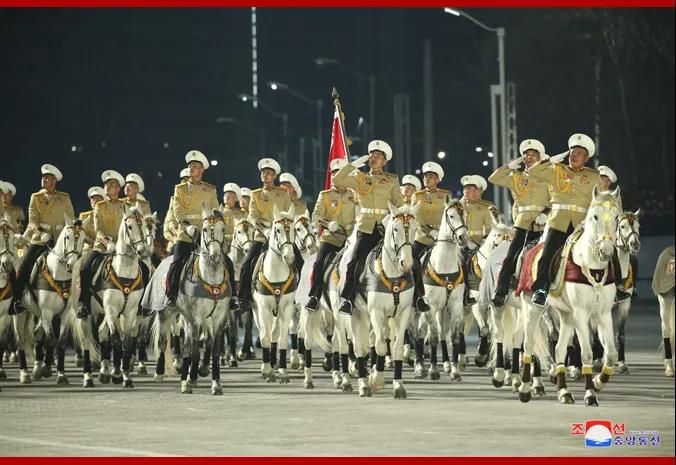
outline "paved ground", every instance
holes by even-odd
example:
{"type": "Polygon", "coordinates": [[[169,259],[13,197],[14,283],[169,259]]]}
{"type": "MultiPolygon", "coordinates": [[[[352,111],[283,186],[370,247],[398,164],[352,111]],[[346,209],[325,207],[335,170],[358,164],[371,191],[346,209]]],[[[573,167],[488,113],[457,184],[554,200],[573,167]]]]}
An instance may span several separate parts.
{"type": "Polygon", "coordinates": [[[136,389],[124,392],[119,385],[98,386],[85,392],[80,386],[80,377],[71,360],[66,361],[71,381],[69,386],[56,386],[54,378],[21,386],[16,365],[5,365],[10,379],[0,384],[0,455],[417,455],[674,455],[674,380],[665,378],[656,349],[660,339],[657,306],[652,302],[638,302],[630,318],[627,358],[632,370],[629,375],[617,375],[600,395],[601,407],[592,410],[582,404],[583,383],[570,383],[579,403],[571,406],[557,404],[553,386],[546,381],[548,395],[524,405],[518,401],[508,388],[494,389],[484,370],[469,366],[461,383],[452,384],[447,376],[438,382],[412,380],[412,370],[405,367],[404,376],[409,398],[404,401],[392,400],[389,382],[385,390],[366,400],[331,389],[330,377],[318,367],[314,391],[303,390],[301,372],[293,372],[291,385],[268,385],[258,373],[259,362],[246,362],[238,369],[223,368],[224,396],[210,396],[208,380],[201,379],[194,395],[181,395],[176,377],[158,386],[150,377],[135,377],[136,389]],[[591,419],[605,419],[626,424],[627,431],[658,431],[661,445],[586,449],[583,437],[570,435],[571,424],[591,419]]]}

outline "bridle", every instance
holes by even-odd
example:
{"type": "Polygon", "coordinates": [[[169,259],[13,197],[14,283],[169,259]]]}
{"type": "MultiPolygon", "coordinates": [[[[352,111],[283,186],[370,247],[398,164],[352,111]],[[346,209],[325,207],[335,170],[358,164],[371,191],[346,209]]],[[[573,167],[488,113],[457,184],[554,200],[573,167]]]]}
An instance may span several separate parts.
{"type": "Polygon", "coordinates": [[[628,250],[631,248],[630,244],[630,240],[634,237],[636,238],[636,242],[640,244],[640,238],[638,232],[634,228],[634,224],[636,223],[637,219],[636,215],[630,213],[628,214],[624,214],[618,223],[617,231],[618,241],[618,247],[624,250],[628,250]],[[626,237],[621,234],[621,226],[623,221],[627,222],[630,228],[630,233],[626,237]]]}
{"type": "Polygon", "coordinates": [[[281,219],[274,222],[273,225],[274,232],[273,236],[275,240],[274,242],[278,244],[277,249],[270,246],[268,248],[275,253],[278,257],[282,258],[282,250],[284,246],[289,245],[293,247],[293,243],[290,239],[291,226],[294,223],[292,219],[281,219]],[[278,232],[277,228],[274,228],[274,224],[280,224],[284,227],[285,241],[280,241],[278,237],[278,232]]]}
{"type": "Polygon", "coordinates": [[[306,234],[302,238],[300,242],[303,248],[307,250],[308,246],[306,243],[309,237],[312,243],[312,244],[316,246],[316,240],[314,235],[311,230],[308,218],[302,216],[297,218],[294,224],[295,226],[299,223],[305,228],[306,234]]]}
{"type": "Polygon", "coordinates": [[[73,231],[74,237],[74,244],[73,249],[67,250],[66,246],[68,242],[68,234],[64,235],[63,242],[63,246],[65,253],[62,255],[55,250],[59,247],[50,248],[50,253],[52,253],[57,257],[59,262],[67,265],[68,260],[71,255],[75,255],[77,261],[81,256],[81,251],[77,251],[77,244],[78,244],[81,232],[81,228],[80,225],[76,225],[72,226],[67,226],[66,229],[68,231],[73,231]]]}
{"type": "Polygon", "coordinates": [[[447,207],[444,212],[444,219],[448,227],[451,232],[451,237],[446,239],[437,238],[434,242],[446,242],[453,243],[458,241],[458,236],[457,232],[463,229],[467,230],[462,209],[462,205],[458,202],[454,202],[447,207]],[[461,224],[457,227],[453,227],[450,221],[448,213],[452,210],[456,210],[459,215],[461,224]]]}
{"type": "MultiPolygon", "coordinates": [[[[10,259],[9,263],[12,263],[14,258],[14,253],[11,251],[9,246],[11,242],[12,236],[14,232],[10,225],[6,223],[2,223],[0,226],[0,231],[3,237],[4,241],[4,250],[0,251],[0,260],[4,255],[8,255],[10,259]]],[[[2,263],[3,271],[9,272],[10,270],[6,269],[2,263]]]]}
{"type": "Polygon", "coordinates": [[[604,241],[608,241],[615,244],[616,238],[612,236],[612,232],[617,232],[617,227],[612,231],[609,225],[612,220],[617,218],[617,207],[609,200],[605,200],[600,202],[593,202],[590,206],[590,213],[592,208],[597,207],[603,208],[600,218],[596,218],[596,215],[593,215],[596,221],[601,220],[603,225],[603,233],[599,235],[596,230],[596,228],[590,228],[592,239],[590,247],[594,253],[600,256],[600,244],[604,241]]]}
{"type": "MultiPolygon", "coordinates": [[[[401,244],[397,246],[394,224],[392,224],[390,233],[392,242],[394,249],[394,253],[395,257],[400,255],[402,249],[407,246],[412,249],[412,244],[409,238],[410,234],[411,222],[415,220],[415,217],[413,215],[405,213],[401,213],[392,217],[392,222],[399,220],[403,222],[405,241],[401,244]]],[[[397,260],[387,251],[390,259],[393,263],[397,263],[397,260]]]]}
{"type": "Polygon", "coordinates": [[[246,240],[240,244],[237,241],[233,240],[231,246],[238,250],[243,254],[246,246],[253,243],[253,240],[249,237],[253,237],[253,235],[250,235],[249,232],[253,226],[248,220],[240,220],[235,226],[235,238],[237,235],[237,229],[241,227],[243,229],[242,233],[246,236],[246,240]]]}
{"type": "Polygon", "coordinates": [[[224,249],[224,242],[225,238],[221,239],[220,240],[214,237],[214,231],[218,222],[225,224],[223,218],[215,215],[205,218],[203,222],[209,223],[202,228],[202,243],[200,247],[203,254],[205,256],[213,263],[208,250],[210,245],[214,243],[218,245],[218,249],[222,253],[224,249]],[[211,238],[208,238],[210,234],[211,238]]]}

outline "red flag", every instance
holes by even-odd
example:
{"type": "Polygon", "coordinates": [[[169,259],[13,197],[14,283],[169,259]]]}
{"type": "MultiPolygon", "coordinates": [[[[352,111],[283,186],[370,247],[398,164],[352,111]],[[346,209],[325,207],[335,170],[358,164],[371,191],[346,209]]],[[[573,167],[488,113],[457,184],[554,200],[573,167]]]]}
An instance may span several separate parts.
{"type": "Polygon", "coordinates": [[[333,122],[329,157],[328,161],[326,178],[325,179],[325,189],[329,189],[331,185],[331,175],[330,164],[332,160],[342,158],[349,161],[349,155],[346,136],[345,133],[339,107],[336,105],[333,122]]]}

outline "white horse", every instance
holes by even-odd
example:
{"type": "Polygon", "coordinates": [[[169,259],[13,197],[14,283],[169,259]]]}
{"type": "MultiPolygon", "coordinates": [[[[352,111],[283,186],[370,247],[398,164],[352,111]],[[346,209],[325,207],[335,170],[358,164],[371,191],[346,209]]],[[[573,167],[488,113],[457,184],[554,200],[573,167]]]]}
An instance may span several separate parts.
{"type": "MultiPolygon", "coordinates": [[[[304,263],[302,270],[298,270],[299,274],[299,283],[295,295],[295,309],[290,324],[289,332],[291,340],[290,361],[290,369],[306,368],[305,357],[307,357],[305,349],[307,344],[305,324],[308,324],[307,319],[302,321],[308,299],[312,270],[318,248],[318,237],[308,217],[302,215],[297,217],[294,223],[295,235],[294,242],[303,259],[304,263]]],[[[308,336],[312,339],[312,333],[308,336]]],[[[315,321],[314,317],[311,322],[315,321]]],[[[309,345],[310,349],[312,341],[309,345]]]]}
{"type": "MultiPolygon", "coordinates": [[[[600,192],[594,187],[591,203],[585,218],[581,235],[572,245],[569,258],[589,283],[572,282],[565,277],[556,276],[553,283],[563,280],[560,296],[550,292],[547,303],[558,314],[560,322],[559,338],[555,351],[556,375],[559,402],[566,404],[574,404],[574,398],[566,384],[566,369],[564,363],[567,347],[576,331],[581,346],[582,370],[585,381],[585,403],[589,406],[598,406],[597,392],[602,391],[612,374],[617,357],[613,334],[612,311],[616,290],[615,283],[609,277],[610,264],[615,250],[618,220],[622,213],[619,207],[619,187],[611,192],[600,192]],[[603,372],[592,379],[592,352],[590,342],[590,325],[592,321],[598,326],[600,340],[605,352],[603,372]]],[[[530,303],[530,292],[525,292],[520,295],[524,311],[526,328],[524,344],[522,383],[519,389],[519,397],[524,403],[532,398],[530,368],[532,358],[535,327],[543,311],[530,303]]],[[[572,266],[569,262],[565,269],[572,266]]],[[[535,253],[536,249],[528,253],[535,253]]]]}
{"type": "Polygon", "coordinates": [[[254,269],[253,290],[254,311],[255,321],[259,331],[263,355],[261,374],[268,383],[276,380],[271,361],[271,349],[274,342],[279,349],[279,366],[278,370],[279,382],[283,384],[289,383],[289,376],[286,370],[286,352],[288,345],[288,334],[290,321],[293,315],[295,292],[298,282],[298,272],[294,266],[294,256],[293,244],[295,237],[295,210],[293,206],[287,212],[280,212],[275,205],[273,211],[273,221],[269,234],[267,250],[258,260],[254,269]]]}
{"type": "Polygon", "coordinates": [[[202,214],[202,225],[199,254],[188,262],[181,275],[181,285],[177,301],[177,305],[183,324],[185,335],[182,353],[181,382],[181,393],[192,394],[192,387],[196,384],[198,373],[200,335],[204,335],[205,352],[211,352],[211,373],[212,377],[211,390],[212,395],[222,395],[223,391],[220,382],[220,367],[219,360],[222,347],[230,300],[234,292],[230,287],[230,282],[224,257],[227,253],[227,244],[225,238],[225,224],[223,216],[219,210],[209,211],[205,210],[202,214]]]}
{"type": "Polygon", "coordinates": [[[464,323],[460,336],[458,349],[459,353],[459,370],[464,372],[466,364],[466,354],[465,335],[472,327],[475,320],[479,328],[480,344],[475,360],[475,364],[480,367],[486,366],[489,356],[488,338],[490,331],[488,317],[478,304],[479,290],[479,284],[472,285],[473,282],[480,281],[490,255],[500,244],[509,239],[510,227],[501,222],[495,222],[491,230],[470,261],[465,278],[465,285],[471,285],[470,295],[477,300],[477,304],[464,306],[464,323]]]}
{"type": "MultiPolygon", "coordinates": [[[[255,228],[248,220],[242,219],[235,224],[228,254],[233,264],[235,277],[238,279],[243,264],[254,239],[255,228]]],[[[247,311],[240,314],[240,318],[243,324],[245,331],[245,342],[238,354],[237,349],[237,343],[239,338],[236,313],[234,310],[229,310],[228,313],[227,329],[228,333],[229,349],[227,360],[230,367],[238,367],[238,361],[244,360],[246,356],[244,349],[251,350],[251,327],[252,323],[251,318],[251,312],[247,311]]]]}
{"type": "MultiPolygon", "coordinates": [[[[619,220],[616,247],[621,270],[622,278],[625,283],[625,291],[631,295],[636,285],[636,270],[632,269],[630,262],[631,255],[638,255],[640,248],[640,221],[641,211],[640,209],[633,213],[629,212],[625,212],[619,220]]],[[[629,373],[629,368],[625,360],[625,339],[626,325],[631,305],[631,299],[625,299],[617,305],[618,319],[618,330],[617,334],[618,352],[618,373],[629,373]]]]}
{"type": "Polygon", "coordinates": [[[662,345],[664,353],[664,358],[665,376],[674,378],[674,369],[673,358],[675,337],[674,332],[676,327],[675,322],[675,292],[674,277],[676,273],[676,265],[674,255],[674,247],[673,245],[663,250],[658,259],[654,273],[653,282],[653,291],[657,296],[660,308],[661,325],[662,345]]]}
{"type": "MultiPolygon", "coordinates": [[[[11,221],[7,215],[0,219],[0,355],[2,354],[7,346],[10,330],[12,323],[12,316],[8,314],[9,307],[11,303],[13,294],[10,279],[10,275],[13,271],[14,264],[16,257],[15,233],[11,225],[11,221]]],[[[0,359],[0,380],[5,380],[7,377],[2,365],[3,361],[1,356],[0,359]]]]}
{"type": "Polygon", "coordinates": [[[68,304],[71,296],[71,282],[73,267],[80,257],[83,249],[86,234],[81,227],[81,221],[65,218],[65,225],[56,241],[54,247],[38,259],[32,271],[29,284],[21,299],[28,310],[14,317],[15,332],[20,353],[20,382],[26,384],[31,382],[31,377],[27,370],[25,354],[32,336],[34,336],[34,359],[33,378],[37,380],[51,376],[53,353],[55,344],[57,355],[57,384],[68,384],[64,364],[67,338],[74,315],[68,304]],[[38,318],[38,326],[33,328],[33,317],[38,318]]]}
{"type": "Polygon", "coordinates": [[[91,303],[92,315],[80,320],[75,333],[81,345],[85,359],[83,370],[83,386],[87,388],[94,386],[91,371],[92,367],[87,361],[86,351],[92,354],[92,346],[88,342],[91,336],[91,318],[98,322],[97,314],[103,313],[103,319],[96,329],[102,348],[102,358],[98,381],[107,385],[111,380],[115,384],[122,384],[124,389],[129,389],[134,387],[130,374],[139,303],[144,291],[139,261],[149,253],[148,230],[147,222],[153,220],[151,216],[145,217],[136,206],[128,209],[125,205],[124,215],[119,227],[113,253],[104,256],[92,280],[93,291],[91,303]],[[112,365],[109,357],[112,348],[112,365]]]}
{"type": "MultiPolygon", "coordinates": [[[[440,380],[440,373],[437,366],[437,343],[441,343],[443,366],[450,370],[451,380],[461,381],[458,363],[458,350],[453,350],[453,362],[451,363],[448,353],[448,340],[450,335],[454,348],[458,347],[460,334],[463,328],[463,296],[465,285],[461,262],[461,247],[467,244],[469,237],[463,217],[462,205],[459,201],[446,197],[446,205],[439,229],[438,236],[431,250],[423,259],[424,268],[423,270],[425,291],[431,310],[425,314],[429,333],[431,357],[429,373],[431,380],[440,380]]],[[[423,357],[419,357],[415,367],[416,376],[421,378],[424,370],[420,362],[423,357]]]]}
{"type": "Polygon", "coordinates": [[[412,268],[413,264],[412,245],[416,227],[415,217],[420,205],[396,207],[390,204],[390,214],[382,221],[385,228],[382,244],[369,254],[359,282],[366,295],[366,301],[359,292],[355,299],[355,310],[351,316],[351,337],[354,343],[358,363],[359,377],[358,383],[360,397],[370,397],[373,391],[378,391],[384,389],[384,368],[387,351],[387,341],[392,326],[395,336],[391,349],[394,361],[393,395],[395,399],[405,399],[407,396],[402,377],[404,336],[412,310],[414,287],[412,268]],[[376,366],[367,381],[365,364],[369,346],[369,323],[372,328],[377,356],[376,366]]]}

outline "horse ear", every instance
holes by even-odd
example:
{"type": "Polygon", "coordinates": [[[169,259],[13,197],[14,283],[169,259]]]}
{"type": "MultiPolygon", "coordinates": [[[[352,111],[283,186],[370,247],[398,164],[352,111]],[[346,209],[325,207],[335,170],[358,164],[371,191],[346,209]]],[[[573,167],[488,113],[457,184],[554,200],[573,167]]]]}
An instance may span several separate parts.
{"type": "Polygon", "coordinates": [[[393,204],[389,201],[388,200],[388,205],[390,212],[392,216],[396,216],[398,212],[398,208],[393,204]]]}
{"type": "Polygon", "coordinates": [[[273,217],[275,221],[279,219],[279,210],[276,204],[273,204],[273,217]]]}
{"type": "Polygon", "coordinates": [[[634,216],[635,216],[640,219],[642,217],[643,213],[641,208],[639,208],[634,212],[634,216]]]}
{"type": "Polygon", "coordinates": [[[594,203],[597,199],[598,193],[598,185],[596,185],[593,187],[592,196],[592,200],[594,203]]]}
{"type": "Polygon", "coordinates": [[[611,193],[612,196],[614,197],[618,204],[620,204],[621,200],[621,190],[619,184],[611,193]]]}
{"type": "Polygon", "coordinates": [[[446,194],[445,197],[445,206],[446,208],[450,207],[453,203],[453,199],[451,195],[450,194],[446,194]]]}
{"type": "Polygon", "coordinates": [[[71,216],[66,213],[64,213],[64,224],[68,225],[73,224],[71,223],[75,220],[71,216]]]}
{"type": "Polygon", "coordinates": [[[418,202],[416,202],[415,204],[410,207],[410,212],[415,218],[421,206],[422,205],[418,202]]]}
{"type": "Polygon", "coordinates": [[[293,203],[288,211],[288,216],[292,219],[296,218],[295,217],[295,206],[293,203]]]}
{"type": "Polygon", "coordinates": [[[208,209],[203,207],[202,210],[202,218],[203,220],[208,218],[212,216],[212,211],[208,209]]]}
{"type": "Polygon", "coordinates": [[[158,214],[156,210],[151,216],[152,220],[156,223],[158,222],[158,214]]]}
{"type": "Polygon", "coordinates": [[[11,218],[8,212],[5,212],[3,216],[2,221],[7,222],[10,226],[11,228],[12,222],[11,218]]]}

